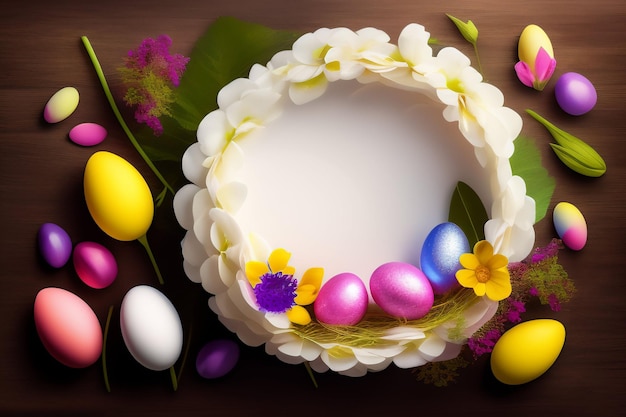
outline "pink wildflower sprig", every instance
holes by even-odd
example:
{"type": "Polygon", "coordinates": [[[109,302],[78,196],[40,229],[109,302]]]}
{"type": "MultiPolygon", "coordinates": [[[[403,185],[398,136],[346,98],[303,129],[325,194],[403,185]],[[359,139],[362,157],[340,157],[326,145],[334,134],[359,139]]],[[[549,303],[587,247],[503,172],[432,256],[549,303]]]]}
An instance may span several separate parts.
{"type": "Polygon", "coordinates": [[[170,115],[170,105],[175,101],[174,90],[178,85],[190,59],[180,54],[170,54],[169,49],[172,43],[171,37],[161,34],[157,39],[149,38],[144,39],[137,49],[129,51],[125,59],[125,65],[119,69],[123,81],[127,88],[124,100],[128,106],[135,106],[135,118],[139,123],[143,123],[150,127],[156,136],[163,134],[163,127],[159,118],[163,115],[170,115]]]}

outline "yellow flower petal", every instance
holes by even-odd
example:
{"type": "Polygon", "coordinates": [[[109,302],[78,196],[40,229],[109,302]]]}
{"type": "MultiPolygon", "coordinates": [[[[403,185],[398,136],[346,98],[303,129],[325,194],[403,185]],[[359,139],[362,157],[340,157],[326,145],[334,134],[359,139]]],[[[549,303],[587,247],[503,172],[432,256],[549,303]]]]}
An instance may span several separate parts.
{"type": "Polygon", "coordinates": [[[247,261],[245,267],[245,272],[249,282],[253,287],[261,282],[260,277],[265,274],[269,272],[269,268],[265,263],[258,261],[247,261]]]}
{"type": "Polygon", "coordinates": [[[468,288],[474,288],[478,283],[474,270],[466,269],[461,269],[456,272],[456,279],[463,287],[468,288]]]}
{"type": "Polygon", "coordinates": [[[293,323],[301,325],[306,325],[311,322],[311,318],[309,313],[303,306],[296,305],[286,312],[287,318],[293,323]]]}
{"type": "Polygon", "coordinates": [[[308,284],[299,285],[296,291],[296,296],[294,300],[297,304],[302,306],[310,304],[314,302],[316,298],[318,293],[318,289],[314,285],[308,284]]]}
{"type": "Polygon", "coordinates": [[[463,267],[471,270],[475,270],[479,265],[480,267],[480,263],[477,257],[472,253],[465,253],[460,256],[459,260],[461,264],[463,267]]]}
{"type": "Polygon", "coordinates": [[[504,299],[508,297],[512,292],[512,288],[509,280],[498,280],[492,278],[485,284],[487,297],[494,301],[499,301],[504,299]]]}
{"type": "Polygon", "coordinates": [[[280,248],[272,251],[268,259],[269,267],[273,274],[284,270],[288,266],[288,262],[291,256],[291,254],[284,249],[280,248]]]}
{"type": "Polygon", "coordinates": [[[282,272],[283,275],[289,275],[294,276],[295,274],[295,267],[291,266],[287,266],[281,270],[275,272],[282,272]]]}
{"type": "Polygon", "coordinates": [[[506,256],[499,254],[495,254],[488,262],[485,266],[487,266],[490,270],[494,270],[505,267],[508,265],[508,259],[506,256]]]}
{"type": "Polygon", "coordinates": [[[473,250],[481,265],[487,266],[489,261],[493,256],[493,248],[490,242],[486,241],[487,240],[483,240],[476,243],[473,250]]]}
{"type": "Polygon", "coordinates": [[[316,268],[311,268],[307,269],[299,281],[299,285],[312,285],[318,290],[320,289],[322,282],[324,270],[318,267],[316,268]]]}
{"type": "Polygon", "coordinates": [[[477,285],[473,287],[473,289],[476,295],[479,296],[484,296],[486,292],[486,284],[484,283],[477,283],[477,285]]]}

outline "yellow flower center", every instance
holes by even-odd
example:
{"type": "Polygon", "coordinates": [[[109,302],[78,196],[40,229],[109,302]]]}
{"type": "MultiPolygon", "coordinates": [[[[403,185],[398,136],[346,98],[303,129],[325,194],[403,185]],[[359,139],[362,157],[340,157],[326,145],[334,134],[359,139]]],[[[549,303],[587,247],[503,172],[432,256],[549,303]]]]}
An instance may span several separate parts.
{"type": "Polygon", "coordinates": [[[489,281],[490,277],[490,269],[482,265],[481,265],[476,268],[475,273],[477,281],[481,283],[485,283],[489,281]]]}

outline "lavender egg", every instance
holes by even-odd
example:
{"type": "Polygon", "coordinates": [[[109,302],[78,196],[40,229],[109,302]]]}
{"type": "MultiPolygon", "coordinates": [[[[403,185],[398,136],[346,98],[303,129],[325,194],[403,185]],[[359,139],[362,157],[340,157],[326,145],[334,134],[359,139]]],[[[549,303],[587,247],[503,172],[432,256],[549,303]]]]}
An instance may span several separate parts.
{"type": "Polygon", "coordinates": [[[110,286],[117,276],[118,270],[117,263],[112,253],[105,247],[95,242],[81,242],[74,247],[73,258],[73,263],[77,274],[82,281],[87,285],[96,289],[101,289],[110,286]]]}
{"type": "Polygon", "coordinates": [[[573,72],[567,72],[559,77],[555,85],[555,97],[560,107],[567,113],[575,116],[584,114],[590,111],[595,105],[597,101],[597,93],[595,87],[587,78],[580,74],[573,72]]]}
{"type": "Polygon", "coordinates": [[[377,305],[388,314],[392,316],[409,320],[419,319],[429,312],[434,302],[434,295],[432,287],[428,279],[420,269],[411,264],[399,262],[389,262],[378,267],[372,274],[370,281],[370,289],[372,297],[377,305]]]}
{"type": "Polygon", "coordinates": [[[420,260],[420,265],[421,269],[430,282],[435,294],[443,294],[451,290],[459,285],[455,275],[457,270],[461,268],[459,258],[461,254],[470,252],[470,248],[468,240],[461,228],[452,222],[446,222],[438,225],[427,235],[422,248],[420,260]]]}
{"type": "Polygon", "coordinates": [[[212,379],[221,377],[227,374],[234,368],[238,361],[240,353],[239,345],[232,340],[223,339],[208,342],[202,347],[197,356],[196,361],[196,369],[199,375],[207,379],[212,379]]]}
{"type": "Polygon", "coordinates": [[[351,273],[342,273],[333,277],[324,284],[321,288],[314,304],[314,312],[318,321],[332,325],[355,325],[362,319],[366,312],[368,305],[368,295],[366,286],[359,277],[351,273]]]}
{"type": "Polygon", "coordinates": [[[52,223],[43,223],[39,229],[37,239],[40,252],[46,262],[51,266],[55,268],[61,268],[67,263],[72,253],[72,243],[68,234],[63,228],[56,224],[52,223]]]}

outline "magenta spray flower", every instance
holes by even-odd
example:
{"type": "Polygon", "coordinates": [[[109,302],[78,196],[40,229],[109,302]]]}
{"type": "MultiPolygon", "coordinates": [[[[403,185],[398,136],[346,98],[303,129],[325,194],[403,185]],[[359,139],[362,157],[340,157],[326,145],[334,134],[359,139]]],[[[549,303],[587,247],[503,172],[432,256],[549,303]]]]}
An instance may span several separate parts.
{"type": "Polygon", "coordinates": [[[170,115],[170,106],[174,101],[174,88],[178,86],[189,59],[181,54],[170,54],[169,49],[172,43],[171,37],[161,34],[157,39],[148,38],[143,40],[137,49],[129,51],[123,67],[119,68],[123,82],[128,87],[123,100],[130,106],[135,106],[135,119],[140,123],[144,123],[152,129],[158,137],[164,131],[159,117],[163,115],[170,115]]]}

